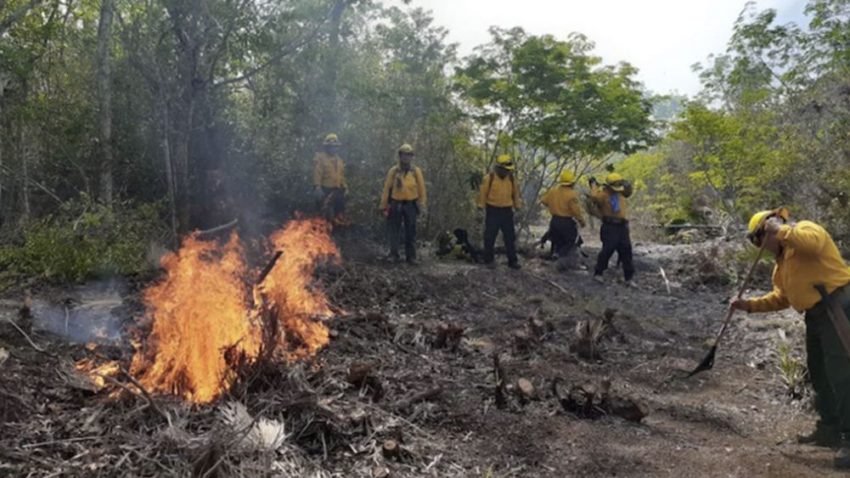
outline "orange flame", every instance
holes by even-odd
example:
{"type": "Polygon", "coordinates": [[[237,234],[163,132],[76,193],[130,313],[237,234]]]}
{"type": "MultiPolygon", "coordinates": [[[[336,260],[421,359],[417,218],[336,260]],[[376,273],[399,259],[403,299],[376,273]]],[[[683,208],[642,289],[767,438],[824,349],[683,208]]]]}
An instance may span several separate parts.
{"type": "Polygon", "coordinates": [[[102,389],[107,385],[105,377],[114,377],[119,373],[120,367],[117,361],[109,361],[103,364],[99,365],[93,360],[88,358],[84,358],[77,362],[75,365],[76,370],[83,372],[91,379],[93,383],[98,389],[102,389]]]}
{"type": "Polygon", "coordinates": [[[173,394],[195,403],[209,403],[226,391],[236,378],[225,357],[225,352],[231,350],[240,353],[250,361],[258,357],[262,342],[261,316],[272,313],[279,330],[278,355],[290,360],[311,356],[329,342],[328,328],[320,321],[332,314],[331,306],[322,291],[312,285],[315,265],[322,257],[339,258],[339,252],[330,237],[331,225],[322,219],[298,219],[291,222],[271,236],[271,245],[284,253],[254,293],[255,303],[252,309],[247,300],[250,290],[244,279],[247,275],[242,247],[235,232],[225,245],[199,239],[195,234],[186,238],[179,251],[165,256],[162,263],[166,271],[165,279],[145,290],[144,301],[153,324],[150,336],[139,343],[130,370],[148,390],[154,393],[173,394]]]}
{"type": "Polygon", "coordinates": [[[246,272],[242,248],[235,232],[222,248],[217,242],[205,242],[192,235],[187,238],[178,252],[167,254],[161,261],[166,270],[166,278],[144,291],[144,302],[153,320],[152,334],[133,358],[131,373],[142,373],[138,381],[152,392],[178,395],[190,401],[204,403],[212,401],[231,384],[234,378],[223,353],[230,348],[254,358],[259,351],[260,337],[259,329],[249,319],[248,290],[242,278],[246,272]]]}
{"type": "Polygon", "coordinates": [[[300,358],[313,355],[329,342],[329,332],[325,324],[318,320],[332,315],[330,305],[324,293],[312,286],[313,274],[317,260],[323,257],[338,258],[340,253],[330,237],[331,225],[325,220],[317,218],[291,221],[282,229],[272,234],[271,242],[275,249],[283,251],[282,256],[260,287],[259,294],[270,302],[267,306],[275,312],[281,328],[281,339],[284,353],[288,359],[300,358]]]}

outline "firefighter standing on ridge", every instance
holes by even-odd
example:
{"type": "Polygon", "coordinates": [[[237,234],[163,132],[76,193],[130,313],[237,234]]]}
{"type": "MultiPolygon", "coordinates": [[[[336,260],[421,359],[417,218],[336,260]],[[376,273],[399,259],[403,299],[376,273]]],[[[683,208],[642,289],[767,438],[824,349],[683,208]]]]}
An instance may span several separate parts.
{"type": "Polygon", "coordinates": [[[403,226],[405,253],[407,263],[416,264],[416,225],[417,215],[426,213],[427,199],[424,177],[420,168],[411,164],[415,154],[411,145],[403,144],[398,151],[398,164],[390,168],[386,177],[381,198],[380,208],[387,220],[388,232],[390,247],[390,258],[395,261],[400,261],[399,244],[401,240],[403,226]]]}
{"type": "Polygon", "coordinates": [[[607,269],[609,261],[615,250],[623,267],[625,283],[633,287],[634,268],[632,254],[632,246],[630,238],[629,223],[627,217],[627,197],[631,196],[632,190],[631,184],[626,181],[617,173],[609,173],[606,178],[604,186],[600,188],[594,178],[590,179],[591,194],[589,199],[597,206],[602,222],[600,233],[602,248],[599,253],[593,277],[596,282],[604,283],[602,274],[607,269]]]}
{"type": "Polygon", "coordinates": [[[751,313],[777,311],[791,307],[805,315],[807,364],[808,372],[816,395],[815,404],[820,417],[813,434],[797,438],[798,442],[840,447],[834,459],[835,468],[850,469],[850,355],[847,347],[850,343],[850,328],[847,317],[850,313],[850,271],[831,236],[822,226],[810,221],[790,222],[790,214],[786,208],[759,212],[753,215],[748,226],[748,239],[757,247],[762,247],[775,256],[775,267],[772,275],[773,291],[759,298],[732,300],[731,307],[751,313]]]}
{"type": "Polygon", "coordinates": [[[576,245],[578,238],[578,231],[577,224],[584,228],[585,224],[578,195],[574,189],[576,179],[575,174],[568,170],[564,170],[560,175],[558,184],[547,192],[541,199],[541,203],[547,207],[552,217],[549,226],[549,235],[555,253],[558,257],[557,267],[560,271],[568,269],[572,258],[576,255],[576,245]]]}
{"type": "Polygon", "coordinates": [[[520,269],[516,249],[516,234],[514,222],[514,211],[522,206],[517,181],[513,173],[515,166],[510,156],[502,155],[497,158],[494,171],[489,173],[482,181],[478,202],[479,209],[485,209],[484,252],[484,262],[490,267],[494,267],[494,248],[497,235],[501,230],[508,260],[508,266],[513,269],[520,269]]]}
{"type": "Polygon", "coordinates": [[[336,225],[346,225],[345,212],[345,198],[348,187],[345,177],[344,162],[338,154],[341,143],[335,133],[330,133],[324,138],[322,151],[317,152],[314,157],[314,166],[313,181],[316,191],[316,195],[319,202],[319,210],[323,217],[336,225]]]}

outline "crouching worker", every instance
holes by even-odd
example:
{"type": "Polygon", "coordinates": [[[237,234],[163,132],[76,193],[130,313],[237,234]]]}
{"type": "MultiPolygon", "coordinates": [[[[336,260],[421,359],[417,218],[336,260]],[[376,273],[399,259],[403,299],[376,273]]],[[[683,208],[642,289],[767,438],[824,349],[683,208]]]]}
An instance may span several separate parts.
{"type": "Polygon", "coordinates": [[[403,229],[406,261],[410,264],[416,264],[416,223],[418,215],[425,212],[427,201],[424,177],[420,168],[412,165],[412,161],[415,156],[413,148],[408,144],[403,144],[398,151],[398,164],[390,168],[385,181],[381,199],[380,208],[387,220],[388,234],[390,245],[390,258],[395,261],[400,261],[399,250],[403,229]]]}
{"type": "Polygon", "coordinates": [[[515,169],[513,162],[509,155],[501,155],[497,159],[494,171],[490,173],[483,179],[480,189],[478,204],[479,209],[485,209],[484,248],[483,260],[489,266],[494,266],[494,249],[497,235],[501,231],[508,259],[508,266],[513,269],[520,269],[516,249],[516,234],[514,222],[514,210],[521,208],[521,201],[517,181],[513,173],[515,169]]]}
{"type": "Polygon", "coordinates": [[[810,221],[790,222],[787,209],[782,208],[772,211],[762,211],[752,216],[748,226],[748,237],[754,246],[763,248],[775,256],[775,266],[772,277],[773,291],[763,297],[733,300],[731,307],[749,312],[770,312],[792,307],[805,315],[807,360],[808,372],[816,394],[815,403],[820,419],[813,434],[797,439],[802,443],[812,443],[826,446],[835,445],[840,447],[835,459],[835,466],[844,469],[850,468],[850,355],[842,340],[850,341],[850,329],[847,317],[850,312],[850,271],[832,238],[822,226],[810,221]]]}
{"type": "Polygon", "coordinates": [[[634,285],[632,279],[635,272],[632,255],[632,246],[627,215],[627,198],[631,196],[632,190],[631,184],[626,181],[617,173],[609,173],[601,189],[594,179],[590,179],[591,190],[590,198],[597,207],[602,219],[602,225],[600,231],[600,238],[603,246],[598,256],[593,278],[598,282],[604,282],[602,274],[607,269],[610,258],[616,251],[623,268],[626,285],[634,285]]]}
{"type": "Polygon", "coordinates": [[[585,224],[578,195],[574,189],[576,180],[575,176],[571,171],[565,170],[560,175],[558,185],[548,191],[541,199],[541,203],[547,207],[552,217],[550,223],[548,234],[551,241],[553,250],[558,259],[557,266],[558,270],[565,270],[577,267],[577,252],[576,248],[578,236],[578,225],[584,228],[585,224]]]}
{"type": "Polygon", "coordinates": [[[457,228],[452,232],[446,231],[440,234],[437,239],[438,244],[437,257],[444,257],[452,255],[456,258],[469,261],[476,263],[480,262],[480,255],[478,250],[470,243],[467,231],[461,228],[457,228]]]}

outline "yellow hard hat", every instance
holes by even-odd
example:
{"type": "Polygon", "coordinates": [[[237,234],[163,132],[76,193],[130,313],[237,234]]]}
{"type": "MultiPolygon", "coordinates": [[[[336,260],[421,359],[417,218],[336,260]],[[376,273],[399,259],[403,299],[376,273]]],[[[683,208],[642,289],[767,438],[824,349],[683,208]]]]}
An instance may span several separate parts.
{"type": "Polygon", "coordinates": [[[613,172],[608,174],[605,181],[605,185],[618,192],[622,192],[625,190],[625,186],[623,184],[623,177],[617,173],[613,172]]]}
{"type": "Polygon", "coordinates": [[[560,175],[559,179],[559,183],[566,185],[571,185],[575,183],[576,179],[575,175],[572,171],[568,170],[563,170],[560,175]]]}
{"type": "Polygon", "coordinates": [[[496,161],[496,166],[502,168],[508,171],[512,171],[516,169],[512,159],[509,155],[499,155],[496,161]]]}
{"type": "Polygon", "coordinates": [[[398,150],[399,155],[400,154],[409,154],[411,155],[415,154],[414,151],[413,147],[409,144],[405,143],[400,146],[398,150]]]}
{"type": "Polygon", "coordinates": [[[750,218],[748,225],[748,238],[755,243],[754,239],[760,235],[762,227],[769,218],[774,217],[779,217],[786,221],[790,218],[790,212],[786,207],[781,207],[776,209],[759,211],[750,218]]]}
{"type": "Polygon", "coordinates": [[[748,228],[748,234],[754,234],[763,224],[766,220],[774,211],[772,210],[764,210],[753,214],[749,221],[748,228]]]}
{"type": "Polygon", "coordinates": [[[333,133],[328,133],[330,134],[327,134],[323,142],[324,145],[332,145],[337,146],[341,145],[341,143],[338,138],[337,134],[333,133]]]}

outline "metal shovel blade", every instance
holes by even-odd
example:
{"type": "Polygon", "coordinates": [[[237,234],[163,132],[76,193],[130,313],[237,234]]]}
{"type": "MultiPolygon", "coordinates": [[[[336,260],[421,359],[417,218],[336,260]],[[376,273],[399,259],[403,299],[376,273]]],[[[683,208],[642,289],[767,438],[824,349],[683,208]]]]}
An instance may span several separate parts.
{"type": "Polygon", "coordinates": [[[704,358],[696,368],[686,376],[689,378],[703,371],[712,369],[714,364],[717,345],[715,344],[704,358]]]}

